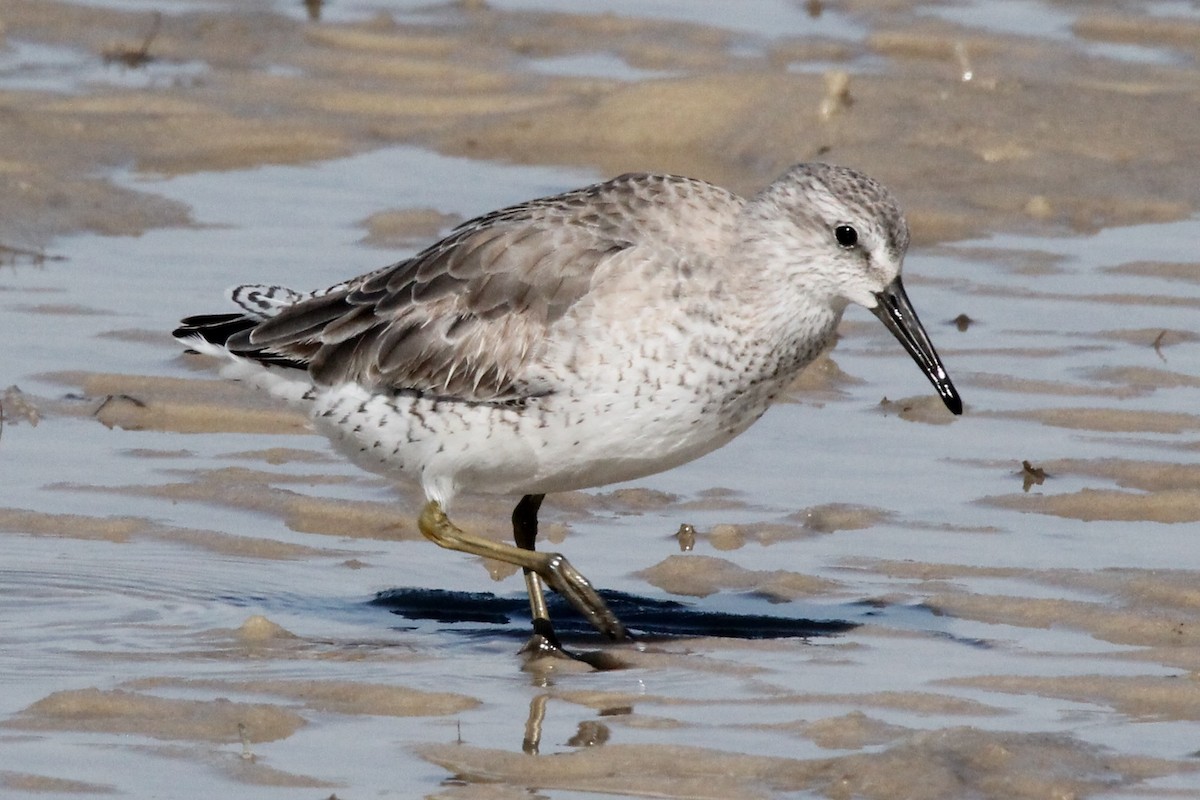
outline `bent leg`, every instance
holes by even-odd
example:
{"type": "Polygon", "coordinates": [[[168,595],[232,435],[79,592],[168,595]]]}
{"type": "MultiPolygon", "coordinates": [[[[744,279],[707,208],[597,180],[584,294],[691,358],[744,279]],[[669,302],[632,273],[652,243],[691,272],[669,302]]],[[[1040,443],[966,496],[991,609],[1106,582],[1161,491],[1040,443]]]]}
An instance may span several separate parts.
{"type": "MultiPolygon", "coordinates": [[[[531,604],[535,614],[539,613],[548,620],[538,576],[566,599],[599,631],[614,639],[626,638],[626,630],[585,577],[574,568],[565,557],[557,553],[545,553],[492,541],[463,531],[451,522],[437,501],[431,499],[425,506],[418,520],[419,529],[424,536],[442,547],[493,559],[520,567],[533,575],[532,579],[527,577],[527,588],[536,586],[538,600],[534,600],[534,591],[530,591],[531,604]]],[[[532,495],[525,498],[538,498],[530,501],[525,510],[533,509],[533,530],[528,542],[532,545],[536,532],[536,511],[541,501],[541,496],[532,495]]],[[[517,513],[526,500],[523,499],[514,512],[514,527],[517,513]]],[[[521,520],[527,521],[524,512],[521,520]]]]}

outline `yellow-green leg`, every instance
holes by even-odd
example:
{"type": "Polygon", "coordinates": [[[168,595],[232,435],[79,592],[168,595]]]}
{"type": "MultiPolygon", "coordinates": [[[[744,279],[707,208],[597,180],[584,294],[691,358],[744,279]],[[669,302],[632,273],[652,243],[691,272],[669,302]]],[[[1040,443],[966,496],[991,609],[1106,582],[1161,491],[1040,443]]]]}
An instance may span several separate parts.
{"type": "Polygon", "coordinates": [[[437,501],[431,500],[426,504],[419,518],[419,529],[424,536],[442,547],[488,558],[521,567],[525,571],[536,635],[549,633],[549,642],[556,646],[557,639],[550,624],[541,585],[542,580],[571,603],[599,631],[614,639],[623,639],[627,635],[624,627],[585,577],[559,553],[544,553],[533,550],[536,533],[536,515],[542,499],[542,495],[530,495],[523,498],[514,511],[514,533],[519,542],[525,542],[529,547],[506,545],[464,532],[451,522],[437,501]]]}

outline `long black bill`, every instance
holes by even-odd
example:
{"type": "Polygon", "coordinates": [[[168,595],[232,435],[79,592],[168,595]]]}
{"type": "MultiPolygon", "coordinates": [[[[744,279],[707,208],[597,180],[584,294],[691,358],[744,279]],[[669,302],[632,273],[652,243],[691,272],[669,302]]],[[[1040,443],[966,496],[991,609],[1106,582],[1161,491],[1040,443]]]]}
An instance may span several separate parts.
{"type": "Polygon", "coordinates": [[[899,276],[887,287],[875,295],[878,302],[873,312],[900,342],[920,367],[936,389],[949,410],[955,415],[962,414],[962,401],[908,299],[899,276]]]}

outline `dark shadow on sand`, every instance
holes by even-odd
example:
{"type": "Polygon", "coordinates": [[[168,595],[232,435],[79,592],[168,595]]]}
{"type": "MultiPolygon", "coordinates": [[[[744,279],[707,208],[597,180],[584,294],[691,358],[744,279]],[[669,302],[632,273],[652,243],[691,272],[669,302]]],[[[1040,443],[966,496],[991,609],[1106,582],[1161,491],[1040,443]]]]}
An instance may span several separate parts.
{"type": "MultiPolygon", "coordinates": [[[[805,638],[840,634],[858,627],[859,623],[842,620],[797,619],[771,615],[743,614],[706,610],[675,601],[640,597],[619,592],[605,590],[600,593],[611,609],[638,638],[673,637],[712,637],[749,639],[805,638]]],[[[529,634],[529,605],[524,596],[502,597],[489,593],[460,592],[431,589],[401,589],[381,591],[371,602],[409,620],[489,626],[471,632],[526,638],[529,634]],[[502,631],[490,626],[505,626],[502,631]]],[[[587,636],[594,633],[590,625],[557,595],[548,595],[547,600],[556,631],[563,637],[587,636]]]]}

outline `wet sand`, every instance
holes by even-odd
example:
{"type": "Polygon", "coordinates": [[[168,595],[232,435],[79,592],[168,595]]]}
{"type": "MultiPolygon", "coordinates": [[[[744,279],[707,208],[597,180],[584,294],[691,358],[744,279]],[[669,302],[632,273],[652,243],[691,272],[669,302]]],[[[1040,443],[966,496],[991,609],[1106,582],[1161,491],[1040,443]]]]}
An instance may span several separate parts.
{"type": "MultiPolygon", "coordinates": [[[[327,7],[324,21],[308,20],[301,5],[179,4],[156,23],[148,11],[0,0],[0,294],[6,362],[0,442],[1,668],[10,678],[0,700],[0,787],[13,796],[194,796],[188,786],[233,796],[562,797],[1192,797],[1200,790],[1194,726],[1200,718],[1200,578],[1196,337],[1200,18],[1136,15],[1118,3],[1050,4],[1072,22],[1040,36],[1014,36],[907,3],[829,3],[815,20],[846,35],[758,34],[691,21],[514,10],[507,4],[459,3],[388,13],[327,7]],[[969,405],[963,420],[952,420],[874,319],[849,314],[837,349],[803,375],[790,398],[736,444],[692,466],[630,486],[550,497],[541,542],[564,551],[593,580],[642,602],[686,604],[634,644],[606,645],[585,633],[570,638],[618,670],[520,658],[523,623],[499,609],[521,586],[513,569],[436,550],[415,531],[416,488],[389,486],[340,462],[298,417],[213,376],[204,359],[181,354],[165,335],[181,311],[218,310],[229,279],[295,280],[300,289],[390,261],[496,202],[632,169],[677,171],[752,192],[792,162],[820,157],[874,173],[902,197],[914,230],[909,289],[969,405]],[[374,592],[413,586],[445,612],[375,604],[374,592]],[[770,620],[838,621],[840,634],[766,635],[770,620]],[[380,165],[429,162],[430,179],[380,165]],[[287,250],[311,229],[320,251],[287,250]],[[337,183],[357,171],[377,178],[360,188],[337,183]],[[256,223],[241,210],[270,207],[256,223]]],[[[457,521],[487,536],[507,539],[505,502],[465,497],[457,521]]]]}
{"type": "MultiPolygon", "coordinates": [[[[120,190],[102,177],[105,166],[167,174],[309,161],[399,142],[424,144],[452,154],[514,162],[583,165],[608,175],[630,170],[675,171],[752,191],[798,160],[834,158],[879,176],[903,197],[919,244],[1009,229],[1090,231],[1105,226],[1178,219],[1192,214],[1200,198],[1191,170],[1197,113],[1196,22],[1130,17],[1091,3],[1074,28],[1082,41],[1170,48],[1177,63],[1151,64],[1092,58],[1052,40],[996,36],[915,14],[905,3],[832,6],[866,28],[865,40],[851,43],[786,36],[735,55],[733,34],[698,25],[612,16],[437,7],[426,25],[404,24],[383,13],[356,24],[314,23],[278,15],[186,11],[167,15],[147,51],[146,88],[125,89],[117,79],[85,76],[75,93],[4,90],[2,241],[9,248],[45,247],[53,236],[80,229],[116,234],[187,221],[187,208],[120,190]],[[529,69],[538,58],[611,53],[634,68],[668,76],[634,81],[548,74],[529,69]],[[840,101],[828,104],[826,73],[850,73],[840,101]],[[869,57],[887,69],[863,71],[858,65],[869,57]],[[197,76],[181,69],[194,62],[208,67],[197,76]]],[[[91,58],[139,48],[154,15],[29,0],[0,4],[8,40],[70,47],[91,58]]]]}

